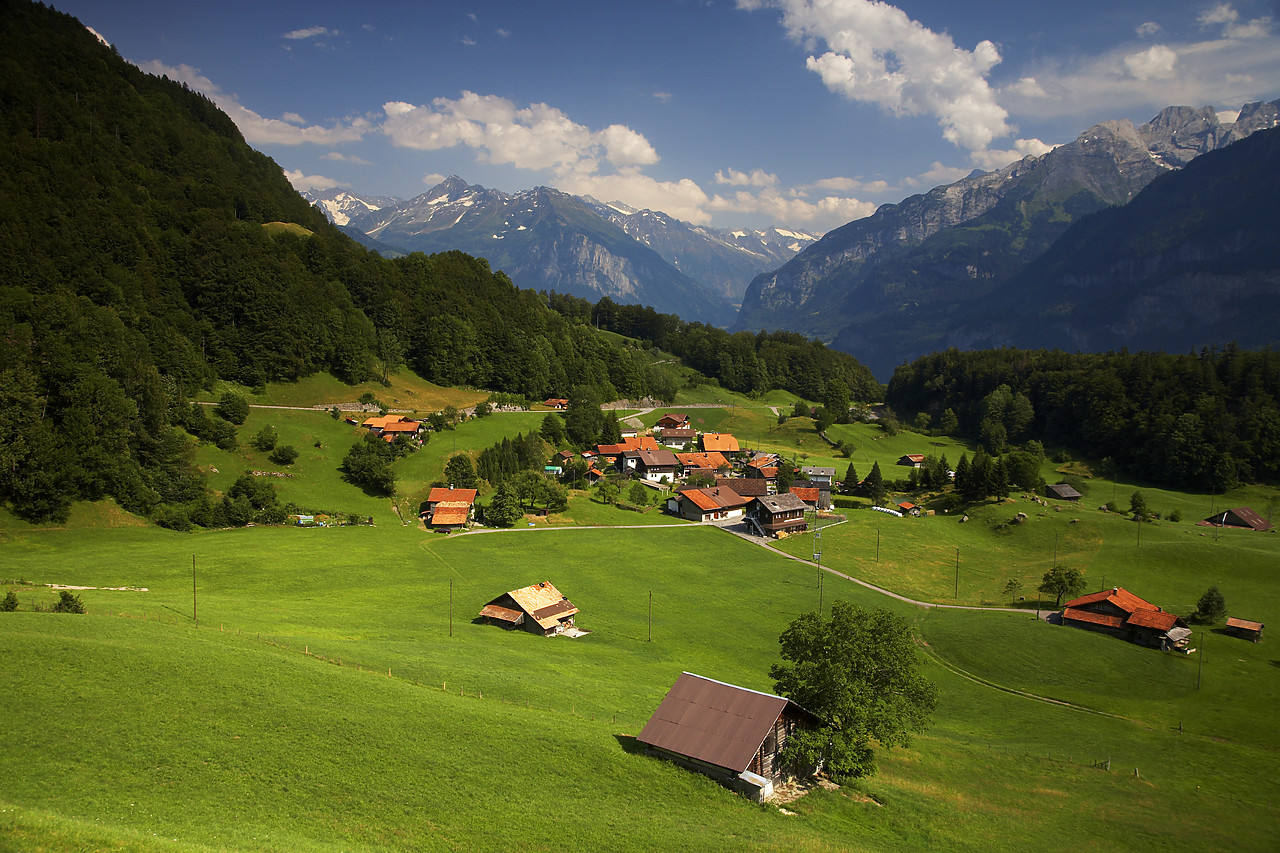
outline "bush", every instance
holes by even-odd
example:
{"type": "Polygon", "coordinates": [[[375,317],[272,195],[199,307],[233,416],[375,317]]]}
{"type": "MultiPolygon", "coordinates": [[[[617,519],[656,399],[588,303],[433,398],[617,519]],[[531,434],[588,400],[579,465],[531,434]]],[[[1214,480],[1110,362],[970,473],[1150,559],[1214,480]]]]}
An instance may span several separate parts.
{"type": "Polygon", "coordinates": [[[255,448],[261,452],[270,452],[276,447],[277,437],[274,426],[270,425],[266,425],[257,433],[253,441],[255,448]]]}
{"type": "Polygon", "coordinates": [[[214,410],[217,415],[233,424],[240,425],[247,419],[249,412],[249,405],[244,397],[229,391],[221,397],[220,401],[214,410]]]}
{"type": "Polygon", "coordinates": [[[8,590],[4,598],[0,603],[0,612],[13,612],[17,610],[18,606],[18,600],[13,590],[8,590]]]}
{"type": "Polygon", "coordinates": [[[270,461],[278,465],[286,466],[290,465],[295,461],[299,454],[297,450],[291,445],[282,445],[274,450],[269,457],[270,461]]]}
{"type": "Polygon", "coordinates": [[[82,614],[86,612],[85,608],[79,596],[73,595],[69,590],[61,590],[59,601],[54,604],[52,608],[52,612],[63,613],[77,613],[82,614]]]}
{"type": "Polygon", "coordinates": [[[1182,515],[1181,510],[1175,508],[1168,513],[1167,517],[1170,522],[1180,522],[1182,519],[1182,515]]]}

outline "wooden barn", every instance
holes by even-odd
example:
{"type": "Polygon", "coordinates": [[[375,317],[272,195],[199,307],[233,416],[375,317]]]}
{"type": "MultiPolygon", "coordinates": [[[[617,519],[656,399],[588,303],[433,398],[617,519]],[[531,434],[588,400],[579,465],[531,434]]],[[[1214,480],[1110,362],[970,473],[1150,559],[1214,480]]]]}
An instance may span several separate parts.
{"type": "Polygon", "coordinates": [[[1240,507],[1216,513],[1199,524],[1220,527],[1231,527],[1259,531],[1271,530],[1273,525],[1250,507],[1240,507]]]}
{"type": "Polygon", "coordinates": [[[1192,632],[1180,617],[1146,601],[1122,588],[1117,587],[1078,598],[1066,603],[1061,615],[1063,624],[1104,633],[1147,646],[1167,650],[1184,651],[1192,632]]]}
{"type": "Polygon", "coordinates": [[[1063,483],[1053,484],[1045,486],[1046,495],[1051,498],[1075,502],[1079,501],[1082,495],[1079,491],[1069,484],[1063,483]]]}
{"type": "Polygon", "coordinates": [[[1233,617],[1229,617],[1226,624],[1226,629],[1228,633],[1234,636],[1250,640],[1256,643],[1260,641],[1264,627],[1263,623],[1233,617]]]}
{"type": "Polygon", "coordinates": [[[773,783],[789,775],[812,774],[818,768],[804,768],[801,774],[780,764],[779,755],[793,731],[818,724],[815,716],[796,703],[786,698],[747,689],[686,672],[680,675],[637,738],[652,751],[684,767],[701,772],[758,801],[771,795],[773,783]]]}
{"type": "Polygon", "coordinates": [[[507,592],[491,601],[478,614],[490,623],[511,629],[521,628],[532,633],[551,636],[574,627],[574,617],[579,611],[549,580],[538,584],[507,592]]]}

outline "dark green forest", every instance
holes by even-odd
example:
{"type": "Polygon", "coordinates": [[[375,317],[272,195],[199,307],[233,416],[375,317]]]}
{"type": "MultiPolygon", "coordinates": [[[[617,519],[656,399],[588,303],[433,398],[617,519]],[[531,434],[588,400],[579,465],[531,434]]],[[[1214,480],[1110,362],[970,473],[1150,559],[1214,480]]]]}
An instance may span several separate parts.
{"type": "MultiPolygon", "coordinates": [[[[23,0],[0,0],[0,211],[0,500],[28,520],[64,519],[72,500],[112,496],[131,511],[162,519],[179,506],[192,517],[221,523],[192,460],[193,435],[225,445],[235,434],[188,402],[223,379],[254,387],[326,370],[353,384],[406,366],[436,383],[479,387],[536,399],[584,388],[601,399],[653,395],[670,401],[679,389],[670,371],[653,370],[646,352],[617,345],[593,329],[593,317],[551,309],[548,295],[521,289],[484,260],[453,252],[386,260],[344,237],[294,191],[275,162],[250,148],[230,119],[205,97],[175,82],[145,74],[100,42],[74,18],[23,0]]],[[[641,330],[649,345],[680,344],[703,375],[744,391],[781,387],[812,397],[829,377],[853,386],[871,376],[850,358],[795,336],[760,342],[669,317],[670,334],[641,330]],[[761,359],[762,349],[786,350],[785,359],[761,359]]]]}
{"type": "Polygon", "coordinates": [[[924,412],[933,424],[952,423],[954,433],[978,439],[989,454],[1001,454],[1011,445],[1034,439],[1114,462],[1119,469],[1159,484],[1220,492],[1241,482],[1280,481],[1280,353],[1271,350],[1247,351],[1232,346],[1193,354],[1137,353],[1071,354],[1060,351],[1027,351],[1008,349],[968,352],[951,350],[926,356],[899,368],[890,382],[885,402],[905,417],[924,412]]]}

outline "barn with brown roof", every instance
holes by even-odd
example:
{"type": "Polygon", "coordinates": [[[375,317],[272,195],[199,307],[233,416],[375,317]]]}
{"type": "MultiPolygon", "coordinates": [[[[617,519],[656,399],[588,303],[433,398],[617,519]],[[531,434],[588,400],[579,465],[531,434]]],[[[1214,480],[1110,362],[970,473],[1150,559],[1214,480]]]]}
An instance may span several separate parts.
{"type": "Polygon", "coordinates": [[[480,612],[479,616],[492,624],[497,624],[510,629],[521,628],[532,633],[550,636],[574,627],[574,617],[579,611],[549,580],[537,584],[507,592],[489,602],[480,612]]]}
{"type": "Polygon", "coordinates": [[[818,724],[816,718],[795,701],[684,672],[678,678],[637,738],[651,750],[687,768],[701,772],[757,800],[762,800],[772,792],[772,783],[796,770],[782,766],[778,756],[789,738],[796,730],[818,724]]]}
{"type": "Polygon", "coordinates": [[[1081,597],[1065,603],[1061,616],[1063,624],[1104,633],[1147,646],[1170,650],[1184,650],[1192,633],[1185,622],[1175,614],[1167,612],[1122,588],[1117,587],[1081,597]]]}
{"type": "Polygon", "coordinates": [[[1261,531],[1271,530],[1273,525],[1250,507],[1239,507],[1220,512],[1204,520],[1201,525],[1224,527],[1231,527],[1261,531]]]}

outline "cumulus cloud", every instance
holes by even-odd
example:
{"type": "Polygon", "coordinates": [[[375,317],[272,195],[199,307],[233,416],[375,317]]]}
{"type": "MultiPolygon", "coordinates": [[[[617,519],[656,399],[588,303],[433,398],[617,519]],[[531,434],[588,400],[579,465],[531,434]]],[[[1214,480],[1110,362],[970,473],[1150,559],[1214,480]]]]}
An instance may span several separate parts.
{"type": "Polygon", "coordinates": [[[1159,23],[1148,21],[1138,26],[1135,31],[1138,35],[1144,37],[1154,35],[1163,29],[1159,23]]]}
{"type": "Polygon", "coordinates": [[[367,119],[359,117],[329,126],[306,125],[296,113],[286,113],[283,119],[266,118],[242,105],[236,96],[223,92],[211,80],[189,65],[169,66],[157,60],[137,64],[142,70],[153,74],[166,76],[206,95],[231,117],[247,141],[253,144],[270,144],[293,145],[305,144],[332,145],[359,140],[373,128],[367,119]]]}
{"type": "Polygon", "coordinates": [[[877,205],[853,198],[832,196],[811,199],[797,190],[784,190],[777,188],[769,188],[752,193],[744,189],[726,196],[716,195],[710,201],[709,206],[712,211],[751,215],[766,215],[776,223],[807,227],[824,232],[845,223],[868,216],[875,211],[877,205]]]}
{"type": "Polygon", "coordinates": [[[741,186],[768,187],[778,185],[778,179],[776,175],[767,173],[760,169],[756,169],[749,173],[729,169],[725,171],[718,170],[715,174],[715,182],[722,185],[741,186]]]}
{"type": "Polygon", "coordinates": [[[939,161],[934,161],[928,170],[916,176],[907,179],[905,183],[911,187],[930,188],[953,183],[967,176],[973,170],[947,166],[939,161]]]}
{"type": "Polygon", "coordinates": [[[1135,79],[1143,81],[1154,79],[1165,79],[1174,75],[1178,57],[1176,52],[1164,45],[1155,45],[1147,50],[1125,56],[1123,62],[1128,74],[1135,79]]]}
{"type": "Polygon", "coordinates": [[[1011,134],[1007,111],[999,105],[985,77],[1002,58],[994,44],[984,39],[971,52],[957,46],[949,35],[932,31],[894,6],[871,0],[739,0],[739,7],[751,9],[767,5],[782,10],[784,25],[792,37],[804,44],[825,44],[826,51],[809,56],[805,66],[817,75],[830,90],[852,100],[875,104],[897,115],[932,115],[937,118],[945,139],[969,150],[985,149],[993,139],[1011,134]]]}
{"type": "Polygon", "coordinates": [[[989,149],[971,153],[970,159],[974,166],[985,171],[994,171],[1019,161],[1028,156],[1041,156],[1052,150],[1056,146],[1045,143],[1038,139],[1017,139],[1012,149],[1006,150],[989,149]]]}
{"type": "Polygon", "coordinates": [[[337,187],[348,187],[348,184],[319,175],[306,175],[300,170],[284,170],[284,174],[296,190],[300,192],[311,190],[322,190],[337,187]]]}
{"type": "Polygon", "coordinates": [[[339,162],[351,163],[356,165],[367,166],[373,165],[370,161],[358,156],[335,151],[331,151],[323,155],[322,159],[339,162]]]}
{"type": "Polygon", "coordinates": [[[316,26],[302,29],[294,30],[283,34],[284,38],[292,40],[302,40],[327,35],[337,35],[337,31],[331,31],[327,28],[322,26],[316,26]]]}
{"type": "Polygon", "coordinates": [[[396,146],[421,150],[437,150],[462,145],[476,150],[481,161],[532,170],[549,170],[561,177],[597,173],[603,160],[618,169],[655,164],[659,156],[644,136],[617,123],[596,131],[573,121],[561,111],[541,102],[521,108],[505,98],[464,91],[460,99],[436,98],[428,106],[389,101],[384,107],[383,131],[396,146]]]}

